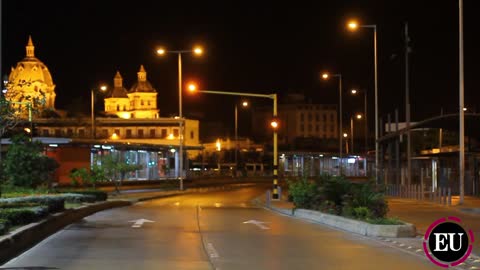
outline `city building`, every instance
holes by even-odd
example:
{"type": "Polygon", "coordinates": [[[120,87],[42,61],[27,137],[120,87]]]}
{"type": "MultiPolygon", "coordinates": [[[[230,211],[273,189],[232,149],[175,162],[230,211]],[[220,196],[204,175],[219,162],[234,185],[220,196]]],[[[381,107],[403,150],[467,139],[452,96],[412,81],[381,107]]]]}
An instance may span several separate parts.
{"type": "Polygon", "coordinates": [[[142,64],[139,71],[137,74],[138,79],[128,92],[123,85],[123,79],[118,71],[117,72],[114,79],[114,86],[108,98],[105,98],[105,112],[108,114],[112,114],[124,119],[137,118],[145,118],[150,119],[159,118],[159,111],[157,108],[157,92],[147,79],[147,73],[145,70],[142,64]]]}
{"type": "MultiPolygon", "coordinates": [[[[105,100],[105,117],[60,117],[65,114],[57,113],[55,117],[46,117],[44,113],[49,110],[55,112],[55,85],[49,70],[46,65],[35,57],[33,41],[30,36],[26,48],[26,57],[13,68],[9,76],[6,97],[8,101],[21,106],[23,112],[27,111],[27,107],[39,113],[34,114],[30,126],[32,139],[40,141],[45,144],[45,152],[59,162],[60,167],[56,172],[56,181],[61,184],[66,184],[70,183],[69,175],[71,171],[82,167],[89,168],[98,155],[103,155],[114,152],[120,153],[121,159],[128,163],[142,165],[141,169],[127,176],[131,180],[140,180],[170,178],[176,178],[187,175],[189,170],[189,162],[183,162],[185,168],[179,168],[180,123],[184,121],[183,147],[185,161],[196,158],[202,148],[199,137],[199,128],[200,124],[198,120],[164,117],[160,117],[157,105],[157,91],[147,79],[147,73],[142,65],[137,75],[138,81],[127,91],[123,84],[123,79],[118,71],[114,78],[114,86],[105,100]],[[24,104],[33,98],[44,101],[24,104]],[[32,98],[26,99],[27,95],[32,98]]],[[[9,139],[2,139],[0,143],[9,144],[9,139]]]]}
{"type": "Polygon", "coordinates": [[[49,70],[46,65],[35,56],[35,47],[31,38],[30,35],[26,47],[26,54],[25,58],[17,63],[16,68],[12,67],[8,79],[8,83],[6,86],[7,91],[5,94],[6,98],[12,102],[14,102],[14,106],[19,108],[31,106],[37,106],[44,110],[55,110],[55,85],[49,70]],[[28,105],[29,101],[33,104],[28,105]]]}
{"type": "MultiPolygon", "coordinates": [[[[280,123],[278,134],[279,143],[281,147],[293,150],[298,150],[299,146],[303,145],[308,148],[313,147],[307,142],[315,141],[315,147],[322,151],[333,151],[335,146],[334,143],[338,138],[338,118],[337,105],[327,104],[316,104],[305,102],[304,95],[292,94],[287,97],[285,102],[278,105],[278,116],[280,123]]],[[[270,138],[272,132],[268,125],[273,116],[271,107],[262,107],[260,108],[253,108],[254,112],[252,115],[252,124],[255,137],[259,139],[265,139],[270,138]]]]}

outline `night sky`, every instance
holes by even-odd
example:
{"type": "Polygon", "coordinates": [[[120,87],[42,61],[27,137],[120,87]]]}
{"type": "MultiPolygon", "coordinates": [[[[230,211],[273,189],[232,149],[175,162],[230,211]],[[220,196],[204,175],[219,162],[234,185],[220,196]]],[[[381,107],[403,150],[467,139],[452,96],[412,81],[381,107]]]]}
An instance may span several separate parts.
{"type": "MultiPolygon", "coordinates": [[[[412,121],[440,114],[442,107],[445,112],[456,112],[458,105],[458,0],[379,1],[286,1],[283,5],[276,1],[199,1],[195,4],[190,1],[111,1],[3,1],[2,49],[3,55],[2,65],[8,70],[25,56],[25,47],[29,34],[33,38],[36,56],[49,67],[56,85],[57,108],[62,109],[83,105],[85,112],[89,111],[89,90],[103,83],[113,84],[113,77],[118,69],[124,77],[124,84],[129,88],[134,82],[141,63],[146,67],[149,79],[159,92],[158,106],[162,117],[176,114],[178,108],[177,75],[177,60],[174,54],[162,59],[155,54],[156,47],[162,45],[174,50],[189,49],[196,44],[203,44],[206,54],[200,59],[187,54],[183,56],[184,80],[195,79],[203,89],[260,93],[304,93],[309,101],[316,103],[338,103],[338,83],[334,80],[327,82],[320,80],[320,71],[329,70],[344,76],[344,116],[363,110],[363,100],[349,96],[346,91],[354,87],[367,90],[369,95],[369,119],[373,120],[374,103],[373,31],[367,28],[351,34],[344,26],[348,18],[356,17],[364,24],[376,24],[378,28],[379,90],[380,115],[393,114],[394,108],[399,107],[402,121],[404,113],[404,58],[403,23],[409,21],[412,50],[411,57],[411,87],[412,121]]],[[[465,102],[468,108],[477,106],[479,80],[477,65],[480,59],[478,24],[475,20],[474,0],[465,0],[465,102]]],[[[235,98],[211,95],[195,96],[184,94],[184,114],[204,120],[219,120],[232,123],[235,98]]],[[[252,100],[253,105],[262,105],[262,100],[252,100]]]]}

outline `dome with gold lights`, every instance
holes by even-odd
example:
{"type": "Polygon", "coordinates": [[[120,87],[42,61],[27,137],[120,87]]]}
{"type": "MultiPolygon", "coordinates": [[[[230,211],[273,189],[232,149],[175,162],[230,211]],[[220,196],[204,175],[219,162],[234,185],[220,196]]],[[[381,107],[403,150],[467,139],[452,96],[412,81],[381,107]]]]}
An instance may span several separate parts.
{"type": "Polygon", "coordinates": [[[28,41],[26,48],[26,57],[22,60],[18,62],[15,68],[12,67],[8,79],[7,92],[6,97],[12,101],[25,101],[26,97],[37,98],[41,101],[42,107],[45,109],[54,109],[56,95],[54,91],[55,87],[51,74],[47,66],[35,56],[34,51],[35,48],[30,35],[28,41]]]}

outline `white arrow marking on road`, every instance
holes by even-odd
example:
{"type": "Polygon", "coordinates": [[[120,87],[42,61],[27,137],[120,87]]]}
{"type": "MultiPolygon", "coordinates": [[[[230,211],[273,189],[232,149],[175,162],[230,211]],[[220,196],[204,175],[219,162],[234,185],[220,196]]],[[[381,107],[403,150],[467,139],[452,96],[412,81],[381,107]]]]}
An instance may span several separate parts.
{"type": "Polygon", "coordinates": [[[269,229],[271,229],[263,224],[267,222],[265,222],[255,220],[251,220],[243,222],[245,224],[253,224],[260,228],[265,230],[269,229]]]}
{"type": "Polygon", "coordinates": [[[143,219],[133,220],[128,222],[133,222],[134,224],[130,227],[136,228],[140,228],[145,223],[152,223],[156,221],[147,220],[149,219],[145,219],[141,218],[143,219]]]}

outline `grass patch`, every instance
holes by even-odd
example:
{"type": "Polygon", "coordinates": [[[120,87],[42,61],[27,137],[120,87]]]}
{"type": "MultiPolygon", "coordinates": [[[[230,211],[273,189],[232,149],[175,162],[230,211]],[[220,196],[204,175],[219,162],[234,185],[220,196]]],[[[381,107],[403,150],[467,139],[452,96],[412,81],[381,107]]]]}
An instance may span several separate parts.
{"type": "Polygon", "coordinates": [[[369,219],[363,220],[366,222],[371,224],[380,225],[402,225],[406,224],[398,219],[399,218],[394,217],[392,218],[385,218],[369,219]]]}
{"type": "Polygon", "coordinates": [[[2,193],[2,198],[7,198],[22,197],[34,195],[43,195],[50,194],[55,193],[47,188],[41,188],[41,187],[33,189],[34,188],[17,187],[15,186],[5,185],[1,187],[2,193]]]}
{"type": "Polygon", "coordinates": [[[83,205],[82,203],[73,203],[65,202],[65,209],[74,209],[79,207],[83,205]]]}

